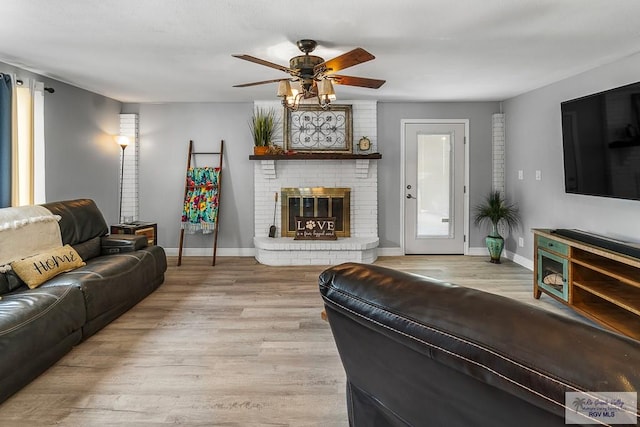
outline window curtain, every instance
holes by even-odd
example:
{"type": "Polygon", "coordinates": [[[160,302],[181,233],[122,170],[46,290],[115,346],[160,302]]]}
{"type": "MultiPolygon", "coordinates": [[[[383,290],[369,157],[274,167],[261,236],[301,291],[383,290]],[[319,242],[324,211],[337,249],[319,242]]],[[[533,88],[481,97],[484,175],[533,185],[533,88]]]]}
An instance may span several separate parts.
{"type": "Polygon", "coordinates": [[[34,150],[33,129],[33,108],[32,91],[28,84],[16,87],[15,106],[15,121],[14,121],[17,137],[14,137],[13,146],[13,157],[12,202],[13,206],[19,206],[34,204],[33,166],[34,158],[33,154],[34,150]]]}
{"type": "Polygon", "coordinates": [[[45,162],[44,141],[44,84],[31,79],[17,81],[14,76],[4,73],[0,73],[0,207],[28,205],[45,202],[45,179],[44,166],[45,162]]]}
{"type": "Polygon", "coordinates": [[[0,208],[11,206],[12,196],[12,95],[12,81],[10,75],[6,74],[0,73],[0,208]]]}
{"type": "Polygon", "coordinates": [[[40,82],[36,82],[33,89],[32,103],[33,111],[32,117],[33,123],[33,203],[40,204],[46,202],[45,171],[45,146],[44,123],[44,105],[45,101],[44,92],[44,83],[40,82]]]}

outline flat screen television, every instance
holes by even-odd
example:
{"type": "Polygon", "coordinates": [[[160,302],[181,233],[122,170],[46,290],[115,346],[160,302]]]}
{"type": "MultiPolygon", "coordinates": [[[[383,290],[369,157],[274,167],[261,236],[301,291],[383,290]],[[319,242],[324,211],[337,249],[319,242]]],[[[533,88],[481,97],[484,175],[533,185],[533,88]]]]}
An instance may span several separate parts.
{"type": "Polygon", "coordinates": [[[640,200],[640,82],[560,103],[561,104],[562,120],[562,133],[564,161],[565,192],[571,193],[628,199],[640,200]]]}

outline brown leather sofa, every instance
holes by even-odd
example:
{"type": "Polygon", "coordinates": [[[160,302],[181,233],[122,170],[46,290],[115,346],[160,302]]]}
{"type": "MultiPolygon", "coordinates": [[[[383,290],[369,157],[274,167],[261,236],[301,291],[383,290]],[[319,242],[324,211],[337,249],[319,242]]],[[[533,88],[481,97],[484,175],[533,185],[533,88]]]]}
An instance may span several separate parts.
{"type": "MultiPolygon", "coordinates": [[[[327,315],[347,377],[348,417],[351,426],[564,426],[567,407],[564,392],[636,392],[640,386],[640,343],[620,335],[507,298],[377,266],[350,263],[329,268],[320,275],[319,284],[327,315]]],[[[630,416],[638,416],[636,407],[630,416]]]]}
{"type": "MultiPolygon", "coordinates": [[[[60,274],[34,289],[30,289],[11,272],[0,273],[0,374],[0,403],[43,372],[76,345],[102,328],[154,291],[163,281],[167,266],[165,252],[160,246],[146,246],[146,238],[137,236],[129,238],[107,236],[108,228],[103,216],[93,201],[88,199],[81,199],[43,204],[51,213],[62,216],[59,225],[63,244],[70,244],[87,264],[70,272],[60,274]],[[110,252],[123,252],[109,255],[102,255],[105,247],[110,252]]],[[[0,244],[11,244],[2,240],[0,244]]]]}

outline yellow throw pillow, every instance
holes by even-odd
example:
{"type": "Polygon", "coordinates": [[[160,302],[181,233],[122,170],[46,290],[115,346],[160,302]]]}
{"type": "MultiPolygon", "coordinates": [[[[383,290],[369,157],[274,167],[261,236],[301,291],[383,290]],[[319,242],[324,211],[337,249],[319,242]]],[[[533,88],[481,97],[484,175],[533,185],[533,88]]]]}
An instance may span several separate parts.
{"type": "Polygon", "coordinates": [[[42,253],[17,261],[11,262],[11,267],[20,278],[32,289],[37,287],[43,283],[61,273],[73,270],[77,268],[85,265],[78,253],[69,244],[61,247],[42,253]]]}

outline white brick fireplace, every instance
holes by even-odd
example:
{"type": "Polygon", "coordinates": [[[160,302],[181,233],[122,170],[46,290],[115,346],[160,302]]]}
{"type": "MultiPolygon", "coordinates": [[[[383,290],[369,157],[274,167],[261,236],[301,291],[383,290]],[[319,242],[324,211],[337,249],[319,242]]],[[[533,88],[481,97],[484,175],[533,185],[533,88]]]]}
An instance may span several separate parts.
{"type": "MultiPolygon", "coordinates": [[[[258,262],[269,265],[333,265],[349,261],[367,263],[372,263],[377,258],[378,232],[377,160],[339,159],[337,160],[258,160],[254,162],[254,202],[255,256],[258,262]],[[278,199],[275,222],[277,233],[275,238],[268,238],[269,227],[274,223],[274,193],[280,194],[281,188],[346,187],[351,189],[350,216],[350,224],[351,236],[333,241],[321,240],[295,240],[290,237],[281,237],[281,198],[278,199]]],[[[358,155],[357,142],[362,136],[367,136],[371,141],[372,148],[366,153],[377,153],[376,101],[346,101],[342,103],[352,105],[354,153],[358,155]]],[[[267,108],[272,107],[278,111],[282,108],[278,103],[264,102],[255,102],[256,107],[267,108]]],[[[280,146],[282,141],[276,141],[280,146]]]]}

